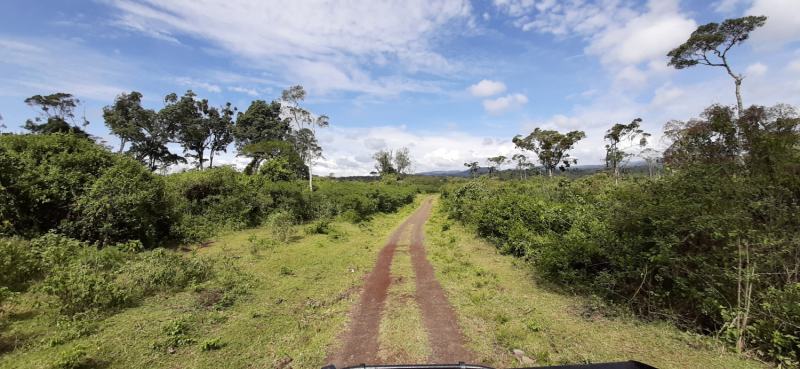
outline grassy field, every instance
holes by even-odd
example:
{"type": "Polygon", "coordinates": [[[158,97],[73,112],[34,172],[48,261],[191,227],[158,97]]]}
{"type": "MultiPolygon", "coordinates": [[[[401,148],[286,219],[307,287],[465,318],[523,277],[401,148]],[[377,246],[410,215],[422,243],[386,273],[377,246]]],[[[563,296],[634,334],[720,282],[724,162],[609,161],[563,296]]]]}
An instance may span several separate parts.
{"type": "Polygon", "coordinates": [[[604,315],[605,309],[588,299],[568,295],[553,288],[539,285],[528,267],[513,257],[500,255],[493,246],[439,212],[436,204],[426,227],[426,246],[429,259],[436,269],[437,278],[450,295],[449,299],[456,310],[462,329],[467,336],[469,348],[476,352],[484,363],[498,367],[521,366],[513,354],[514,349],[520,350],[543,366],[552,365],[637,360],[662,369],[675,368],[763,368],[769,367],[756,361],[743,359],[727,350],[721,343],[707,338],[681,332],[667,322],[645,322],[621,315],[611,317],[604,315]]]}
{"type": "MultiPolygon", "coordinates": [[[[417,208],[425,196],[418,196],[417,201],[395,214],[377,216],[371,221],[357,225],[333,221],[326,234],[308,234],[313,225],[296,226],[289,243],[273,243],[269,229],[255,229],[221,235],[211,247],[195,250],[199,255],[214,261],[216,277],[204,284],[147,298],[140,305],[101,316],[89,316],[74,324],[58,317],[43,295],[28,293],[0,314],[0,368],[109,368],[113,367],[160,368],[279,368],[319,368],[336,344],[357,298],[356,292],[390,234],[417,208]]],[[[756,361],[742,359],[714,340],[683,333],[665,322],[643,322],[622,315],[611,317],[589,299],[575,297],[538,285],[527,267],[511,257],[499,255],[492,246],[438,212],[437,205],[425,227],[425,242],[430,260],[457,313],[470,347],[484,363],[498,367],[520,366],[511,351],[518,348],[542,365],[629,360],[638,360],[662,368],[766,368],[756,361]]],[[[402,235],[391,268],[392,280],[380,330],[381,357],[423,360],[429,353],[418,304],[414,301],[415,281],[408,248],[410,229],[402,235]]]]}
{"type": "Polygon", "coordinates": [[[137,306],[104,316],[88,317],[80,324],[68,324],[58,318],[54,310],[48,308],[43,295],[26,293],[15,305],[3,306],[6,311],[0,315],[0,368],[49,368],[59,363],[65,368],[78,363],[88,368],[123,367],[184,368],[274,368],[291,359],[286,367],[303,368],[321,367],[330,347],[343,329],[357,295],[353,295],[374,263],[377,254],[395,228],[417,208],[425,195],[394,214],[376,216],[372,221],[356,225],[344,222],[332,222],[328,234],[305,234],[310,225],[295,226],[295,234],[289,242],[273,245],[269,229],[254,229],[221,235],[211,247],[199,249],[196,253],[215,261],[216,278],[186,290],[152,296],[137,306]]]}

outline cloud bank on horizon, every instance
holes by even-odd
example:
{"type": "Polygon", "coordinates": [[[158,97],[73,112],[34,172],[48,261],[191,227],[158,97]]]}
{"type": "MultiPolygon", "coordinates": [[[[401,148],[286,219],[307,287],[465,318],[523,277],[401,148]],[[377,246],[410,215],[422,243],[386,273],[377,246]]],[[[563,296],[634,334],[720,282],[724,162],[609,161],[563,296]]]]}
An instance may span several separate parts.
{"type": "MultiPolygon", "coordinates": [[[[325,157],[314,169],[315,174],[364,175],[372,171],[372,152],[408,146],[418,172],[462,169],[463,163],[516,152],[510,139],[538,127],[563,131],[579,129],[588,133],[573,152],[581,164],[598,164],[603,160],[603,134],[611,125],[644,118],[644,128],[658,138],[662,124],[671,119],[688,119],[712,103],[734,104],[733,81],[721,68],[700,67],[677,71],[667,66],[666,53],[686,40],[700,24],[748,15],[768,15],[767,26],[755,31],[749,41],[731,51],[730,62],[735,72],[747,75],[742,92],[746,104],[800,103],[800,21],[800,0],[721,0],[708,4],[675,0],[626,1],[530,0],[423,0],[332,2],[326,1],[170,0],[101,0],[66,4],[54,0],[35,8],[22,1],[12,0],[0,18],[0,111],[7,126],[15,129],[34,114],[22,101],[31,95],[68,92],[85,101],[90,133],[117,142],[102,124],[101,109],[122,92],[141,91],[147,108],[160,108],[162,96],[191,89],[218,106],[230,101],[242,111],[254,100],[277,100],[282,90],[299,83],[310,93],[304,106],[330,117],[331,127],[318,133],[325,157]]],[[[231,148],[215,162],[243,164],[231,148]]]]}

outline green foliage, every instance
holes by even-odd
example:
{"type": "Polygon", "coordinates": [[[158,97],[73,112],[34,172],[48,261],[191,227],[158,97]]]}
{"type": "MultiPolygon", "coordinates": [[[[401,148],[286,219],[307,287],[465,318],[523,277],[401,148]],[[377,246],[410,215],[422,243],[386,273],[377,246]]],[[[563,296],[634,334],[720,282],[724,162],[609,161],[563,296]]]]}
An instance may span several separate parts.
{"type": "Polygon", "coordinates": [[[39,275],[40,261],[29,242],[17,237],[12,238],[0,238],[0,270],[4,270],[0,275],[0,288],[6,289],[7,293],[6,296],[11,297],[10,292],[25,290],[30,281],[39,275]]]}
{"type": "MultiPolygon", "coordinates": [[[[525,182],[512,181],[499,183],[478,180],[444,190],[442,197],[449,215],[475,228],[478,233],[492,241],[501,252],[516,255],[537,268],[540,277],[628,305],[636,313],[647,316],[671,316],[684,327],[707,333],[717,333],[742,350],[745,343],[761,355],[797,366],[800,313],[798,279],[800,222],[800,186],[797,127],[800,121],[785,109],[750,107],[738,121],[729,113],[724,120],[711,113],[704,118],[711,128],[704,133],[693,129],[681,135],[692,135],[673,147],[675,157],[694,159],[673,162],[673,170],[680,174],[653,180],[631,176],[616,186],[614,179],[602,174],[578,180],[535,178],[525,182]],[[723,132],[725,127],[736,127],[738,139],[727,140],[724,135],[711,135],[706,132],[723,132]],[[732,159],[737,146],[745,147],[743,160],[732,159]]],[[[514,332],[503,332],[505,338],[514,332]]]]}
{"type": "Polygon", "coordinates": [[[102,244],[113,244],[130,240],[139,240],[147,247],[154,247],[167,238],[172,220],[171,205],[165,195],[166,186],[162,177],[152,174],[139,163],[131,158],[120,158],[115,165],[108,169],[76,202],[68,220],[59,227],[75,238],[98,241],[102,244]]]}
{"type": "Polygon", "coordinates": [[[50,135],[0,135],[0,185],[3,189],[0,193],[0,217],[10,223],[10,230],[5,233],[34,237],[56,228],[67,218],[78,198],[85,193],[104,172],[116,163],[117,157],[106,151],[103,147],[86,140],[80,139],[70,135],[54,134],[50,135]]]}
{"type": "Polygon", "coordinates": [[[165,349],[176,348],[182,346],[190,345],[196,343],[196,339],[192,338],[188,335],[190,331],[190,325],[188,320],[185,316],[181,316],[180,318],[169,321],[162,326],[162,332],[166,335],[165,339],[153,343],[153,349],[165,349]]]}
{"type": "Polygon", "coordinates": [[[215,338],[206,340],[200,343],[200,347],[201,351],[208,351],[221,349],[224,346],[221,342],[222,337],[217,337],[215,338]]]}
{"type": "Polygon", "coordinates": [[[60,352],[55,362],[52,367],[54,369],[79,369],[85,367],[90,363],[85,349],[79,347],[75,347],[70,349],[60,352]]]}
{"type": "Polygon", "coordinates": [[[270,228],[274,238],[286,242],[293,233],[293,227],[295,220],[293,215],[287,211],[283,210],[274,212],[270,215],[267,221],[267,227],[270,228]]]}

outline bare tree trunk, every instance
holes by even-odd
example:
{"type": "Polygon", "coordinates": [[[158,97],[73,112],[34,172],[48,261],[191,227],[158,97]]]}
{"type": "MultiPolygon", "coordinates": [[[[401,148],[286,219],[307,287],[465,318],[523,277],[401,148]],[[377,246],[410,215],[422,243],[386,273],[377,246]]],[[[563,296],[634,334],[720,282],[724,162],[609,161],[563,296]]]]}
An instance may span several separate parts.
{"type": "Polygon", "coordinates": [[[209,168],[213,168],[214,151],[212,150],[210,154],[210,159],[209,168]]]}
{"type": "Polygon", "coordinates": [[[127,141],[127,140],[124,139],[120,139],[121,142],[120,147],[118,153],[121,154],[123,153],[125,145],[126,145],[127,141]]]}
{"type": "Polygon", "coordinates": [[[313,193],[313,188],[312,181],[313,175],[311,165],[312,164],[311,161],[310,157],[311,153],[309,148],[307,151],[307,156],[309,159],[308,163],[309,177],[309,188],[313,193]]]}

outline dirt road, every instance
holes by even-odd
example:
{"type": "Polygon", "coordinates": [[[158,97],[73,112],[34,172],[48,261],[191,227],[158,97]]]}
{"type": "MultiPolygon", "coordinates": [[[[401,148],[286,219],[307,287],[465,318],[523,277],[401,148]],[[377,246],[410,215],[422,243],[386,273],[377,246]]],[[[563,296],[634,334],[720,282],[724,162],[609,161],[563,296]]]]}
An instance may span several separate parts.
{"type": "Polygon", "coordinates": [[[365,363],[369,365],[382,364],[432,364],[470,362],[473,356],[464,346],[464,338],[446,294],[435,277],[434,270],[427,258],[422,236],[424,223],[428,220],[432,205],[433,197],[429,197],[423,203],[392,235],[378,256],[375,266],[366,277],[360,301],[354,310],[347,331],[340,336],[342,343],[341,349],[329,356],[325,363],[334,365],[338,368],[365,363]],[[381,362],[378,356],[379,348],[379,328],[386,308],[385,304],[387,293],[392,282],[391,273],[392,262],[401,236],[410,226],[411,230],[409,250],[416,282],[416,291],[413,297],[419,305],[431,353],[426,363],[381,362]]]}

